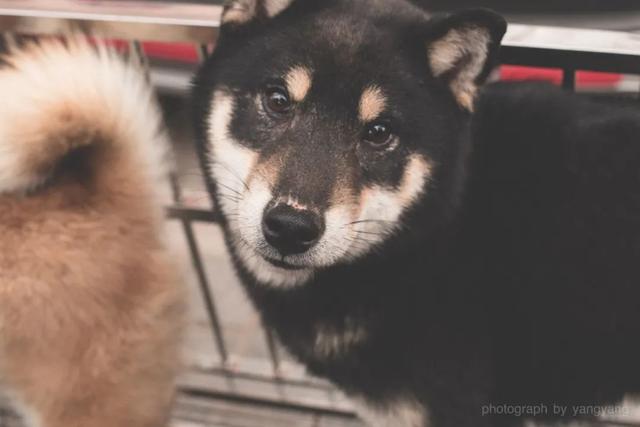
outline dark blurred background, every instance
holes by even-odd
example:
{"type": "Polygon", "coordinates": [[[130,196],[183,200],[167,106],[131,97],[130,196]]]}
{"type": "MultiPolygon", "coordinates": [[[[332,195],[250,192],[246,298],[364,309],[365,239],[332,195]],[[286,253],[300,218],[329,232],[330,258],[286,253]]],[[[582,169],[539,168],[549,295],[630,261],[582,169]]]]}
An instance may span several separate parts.
{"type": "Polygon", "coordinates": [[[415,0],[415,2],[423,5],[427,5],[434,9],[445,10],[454,8],[477,7],[488,7],[504,13],[514,12],[541,13],[555,12],[560,13],[624,11],[640,10],[640,1],[636,0],[415,0]]]}

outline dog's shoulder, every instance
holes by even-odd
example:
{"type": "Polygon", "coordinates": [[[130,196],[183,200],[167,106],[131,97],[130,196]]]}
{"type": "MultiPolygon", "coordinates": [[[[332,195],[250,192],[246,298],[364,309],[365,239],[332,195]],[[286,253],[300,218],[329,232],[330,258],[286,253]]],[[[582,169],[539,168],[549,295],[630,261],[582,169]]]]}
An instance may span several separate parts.
{"type": "Polygon", "coordinates": [[[549,84],[537,82],[516,82],[487,85],[479,99],[473,126],[473,138],[479,161],[483,163],[494,178],[501,178],[511,181],[522,178],[571,172],[595,177],[598,170],[611,167],[611,173],[619,175],[632,172],[633,164],[624,162],[640,155],[639,135],[640,131],[640,105],[620,99],[588,96],[570,93],[549,84]],[[614,164],[619,159],[623,164],[614,164]]]}

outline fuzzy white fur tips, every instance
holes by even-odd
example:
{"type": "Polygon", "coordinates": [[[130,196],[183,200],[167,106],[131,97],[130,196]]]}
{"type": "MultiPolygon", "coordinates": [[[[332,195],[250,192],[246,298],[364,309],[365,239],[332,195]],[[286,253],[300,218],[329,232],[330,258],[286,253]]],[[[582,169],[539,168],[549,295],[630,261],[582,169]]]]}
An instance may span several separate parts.
{"type": "Polygon", "coordinates": [[[151,89],[140,72],[103,47],[94,47],[79,38],[71,38],[68,42],[51,41],[29,46],[10,53],[5,59],[8,65],[0,69],[0,92],[4,95],[0,106],[0,193],[25,192],[37,187],[49,178],[63,158],[76,149],[101,144],[114,144],[137,152],[134,157],[142,163],[141,168],[154,174],[161,172],[166,145],[161,132],[161,122],[151,89]]]}
{"type": "Polygon", "coordinates": [[[222,19],[222,24],[244,24],[249,22],[260,16],[266,16],[268,19],[274,17],[286,9],[295,0],[230,0],[226,3],[222,19]]]}
{"type": "Polygon", "coordinates": [[[383,403],[373,404],[363,399],[352,396],[352,400],[360,417],[366,421],[372,427],[421,427],[430,426],[428,413],[427,409],[416,400],[410,397],[404,397],[393,399],[383,403]]]}

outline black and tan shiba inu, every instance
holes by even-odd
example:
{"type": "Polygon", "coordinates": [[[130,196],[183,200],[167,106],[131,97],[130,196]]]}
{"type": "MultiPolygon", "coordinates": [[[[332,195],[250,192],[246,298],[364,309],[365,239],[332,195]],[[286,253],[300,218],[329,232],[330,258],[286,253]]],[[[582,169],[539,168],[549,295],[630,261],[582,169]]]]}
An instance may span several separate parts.
{"type": "Polygon", "coordinates": [[[238,272],[267,325],[274,328],[288,349],[316,374],[327,377],[364,405],[374,427],[473,427],[520,424],[517,408],[546,407],[545,416],[574,416],[573,405],[607,405],[622,399],[624,393],[640,390],[640,113],[577,98],[541,84],[480,86],[493,68],[506,24],[500,17],[483,9],[435,17],[402,0],[236,0],[226,6],[218,48],[197,76],[195,90],[201,157],[222,217],[226,239],[238,272]],[[568,408],[563,414],[553,412],[553,404],[568,408]]]}
{"type": "Polygon", "coordinates": [[[66,44],[53,41],[22,48],[5,57],[0,73],[0,310],[0,392],[6,393],[24,416],[29,427],[159,427],[167,421],[177,367],[183,298],[182,288],[165,247],[161,231],[162,213],[157,187],[164,174],[163,159],[166,146],[152,93],[141,74],[104,49],[95,49],[75,37],[66,44]]]}

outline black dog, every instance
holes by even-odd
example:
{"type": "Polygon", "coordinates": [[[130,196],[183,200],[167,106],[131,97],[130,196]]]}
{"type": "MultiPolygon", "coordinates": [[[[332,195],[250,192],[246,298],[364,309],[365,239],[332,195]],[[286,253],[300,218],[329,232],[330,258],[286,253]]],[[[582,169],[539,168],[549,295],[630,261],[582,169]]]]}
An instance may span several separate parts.
{"type": "Polygon", "coordinates": [[[625,392],[640,391],[640,155],[640,112],[588,101],[539,84],[480,86],[493,67],[506,23],[489,11],[471,11],[449,16],[431,16],[402,0],[234,0],[226,7],[218,49],[198,74],[195,90],[201,157],[222,218],[226,239],[238,272],[267,325],[275,328],[285,345],[317,375],[327,377],[368,408],[372,425],[390,427],[475,427],[519,424],[536,404],[541,416],[594,415],[596,406],[619,401],[625,392]],[[566,412],[553,411],[553,404],[566,412]]]}

